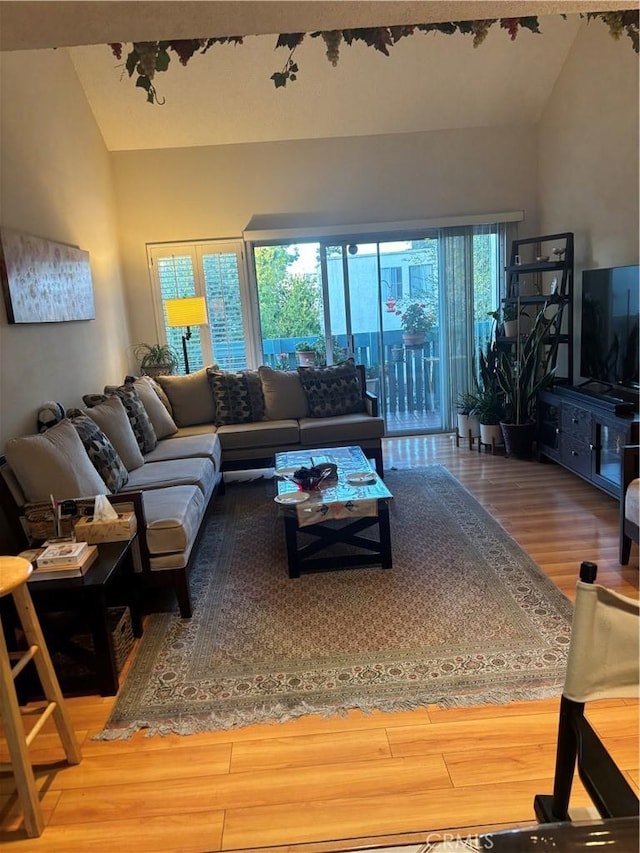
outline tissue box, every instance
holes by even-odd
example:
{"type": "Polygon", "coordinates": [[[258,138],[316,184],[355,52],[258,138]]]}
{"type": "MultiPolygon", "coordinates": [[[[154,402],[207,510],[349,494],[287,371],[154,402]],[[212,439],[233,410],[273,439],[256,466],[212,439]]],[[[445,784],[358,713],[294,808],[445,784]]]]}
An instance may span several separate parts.
{"type": "Polygon", "coordinates": [[[78,520],[75,526],[75,533],[77,541],[85,541],[90,544],[98,544],[104,542],[108,542],[129,540],[137,531],[137,525],[135,513],[131,512],[119,513],[117,519],[102,521],[95,521],[93,516],[83,517],[78,520]]]}

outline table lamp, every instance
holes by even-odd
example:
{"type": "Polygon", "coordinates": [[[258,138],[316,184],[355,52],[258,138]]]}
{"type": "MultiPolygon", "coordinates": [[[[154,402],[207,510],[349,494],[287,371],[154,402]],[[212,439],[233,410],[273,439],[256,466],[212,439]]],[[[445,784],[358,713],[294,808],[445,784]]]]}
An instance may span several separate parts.
{"type": "Polygon", "coordinates": [[[208,324],[206,305],[204,297],[185,297],[176,299],[169,299],[165,301],[167,323],[168,327],[186,327],[186,331],[182,336],[182,342],[186,375],[190,372],[188,359],[187,342],[191,337],[191,326],[208,324]]]}

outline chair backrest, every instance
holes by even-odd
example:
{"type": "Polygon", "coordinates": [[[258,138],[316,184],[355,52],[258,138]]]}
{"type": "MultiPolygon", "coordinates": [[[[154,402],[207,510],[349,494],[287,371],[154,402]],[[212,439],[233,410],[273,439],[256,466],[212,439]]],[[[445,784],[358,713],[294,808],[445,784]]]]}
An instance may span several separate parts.
{"type": "Polygon", "coordinates": [[[571,639],[563,694],[577,703],[605,698],[637,698],[640,679],[639,645],[640,641],[640,602],[621,595],[597,584],[577,580],[571,639]]]}
{"type": "Polygon", "coordinates": [[[639,810],[638,798],[625,777],[584,715],[585,702],[592,699],[637,697],[639,681],[639,625],[640,607],[638,602],[595,584],[598,566],[585,560],[580,566],[580,579],[577,583],[573,622],[564,689],[561,696],[553,795],[537,794],[534,799],[534,809],[540,822],[569,821],[569,805],[576,763],[581,781],[600,815],[606,818],[637,817],[639,810]]]}

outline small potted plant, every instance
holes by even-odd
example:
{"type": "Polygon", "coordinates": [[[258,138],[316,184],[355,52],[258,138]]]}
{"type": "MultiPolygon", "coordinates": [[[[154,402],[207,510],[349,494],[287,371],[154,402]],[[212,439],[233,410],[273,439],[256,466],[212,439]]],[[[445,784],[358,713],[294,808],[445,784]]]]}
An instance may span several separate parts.
{"type": "Polygon", "coordinates": [[[493,318],[498,326],[501,330],[501,334],[505,337],[514,338],[518,336],[518,315],[516,305],[506,304],[502,308],[488,313],[493,318]]]}
{"type": "Polygon", "coordinates": [[[366,378],[366,390],[378,396],[379,396],[379,384],[380,368],[377,364],[375,365],[367,366],[365,370],[366,378]]]}
{"type": "Polygon", "coordinates": [[[307,341],[302,341],[297,344],[295,348],[298,360],[299,366],[314,366],[316,363],[317,353],[312,344],[307,341]]]}
{"type": "Polygon", "coordinates": [[[168,375],[174,373],[180,361],[172,347],[166,344],[158,344],[138,343],[133,350],[134,356],[138,362],[141,374],[153,377],[160,375],[168,375]]]}
{"type": "Polygon", "coordinates": [[[479,420],[473,412],[477,403],[477,394],[470,392],[464,392],[459,395],[457,403],[457,423],[458,437],[473,439],[477,438],[480,434],[480,425],[479,420]]]}

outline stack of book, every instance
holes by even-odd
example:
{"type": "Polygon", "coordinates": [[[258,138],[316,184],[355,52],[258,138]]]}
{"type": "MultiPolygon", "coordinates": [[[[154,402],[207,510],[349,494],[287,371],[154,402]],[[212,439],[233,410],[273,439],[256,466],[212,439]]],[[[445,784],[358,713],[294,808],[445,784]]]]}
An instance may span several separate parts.
{"type": "Polygon", "coordinates": [[[97,546],[82,542],[68,541],[70,542],[59,542],[45,543],[43,547],[24,552],[20,555],[31,562],[35,569],[30,580],[63,578],[67,577],[82,576],[97,558],[98,550],[97,546]]]}

